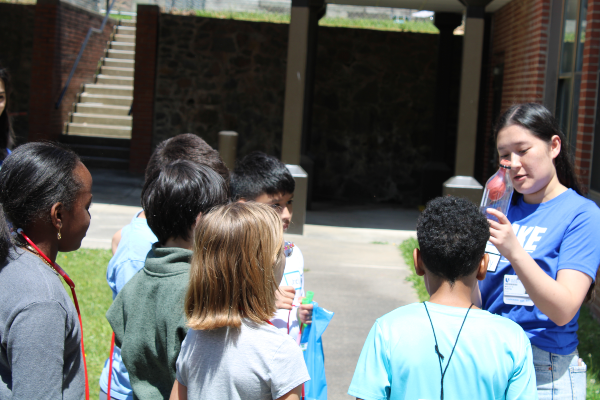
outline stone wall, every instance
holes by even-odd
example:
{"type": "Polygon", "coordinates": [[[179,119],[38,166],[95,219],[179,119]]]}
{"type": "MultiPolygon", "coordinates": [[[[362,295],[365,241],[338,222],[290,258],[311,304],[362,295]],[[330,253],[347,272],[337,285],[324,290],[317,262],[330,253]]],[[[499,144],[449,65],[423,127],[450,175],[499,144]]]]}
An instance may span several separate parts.
{"type": "Polygon", "coordinates": [[[314,189],[319,195],[337,198],[412,203],[418,201],[421,165],[425,162],[428,154],[428,136],[432,133],[437,56],[437,35],[336,28],[320,28],[313,115],[313,125],[308,154],[315,162],[314,189]]]}
{"type": "MultiPolygon", "coordinates": [[[[418,204],[420,191],[420,168],[429,155],[429,139],[433,129],[435,84],[437,63],[437,35],[340,28],[320,27],[315,87],[312,131],[305,154],[314,161],[314,197],[367,201],[391,201],[407,204],[418,204]]],[[[203,137],[210,145],[217,146],[218,130],[233,130],[239,133],[238,158],[257,149],[280,157],[288,34],[289,25],[202,18],[161,14],[160,21],[157,68],[157,91],[155,101],[155,131],[153,144],[183,132],[193,132],[203,137]]],[[[448,102],[458,102],[458,96],[449,96],[448,102]]]]}
{"type": "Polygon", "coordinates": [[[240,156],[254,150],[260,150],[273,154],[280,154],[283,119],[283,101],[285,86],[285,64],[287,52],[288,25],[226,20],[162,14],[160,18],[159,47],[157,66],[157,91],[155,105],[155,129],[154,146],[160,141],[183,132],[193,132],[203,137],[207,142],[216,147],[219,130],[236,130],[240,135],[238,147],[240,156]]]}
{"type": "Polygon", "coordinates": [[[0,32],[2,32],[2,40],[0,40],[0,66],[7,68],[11,74],[13,91],[9,99],[8,108],[13,117],[13,127],[19,141],[23,141],[27,137],[28,127],[28,116],[30,89],[31,66],[32,62],[34,12],[35,6],[31,5],[0,3],[0,32]]]}

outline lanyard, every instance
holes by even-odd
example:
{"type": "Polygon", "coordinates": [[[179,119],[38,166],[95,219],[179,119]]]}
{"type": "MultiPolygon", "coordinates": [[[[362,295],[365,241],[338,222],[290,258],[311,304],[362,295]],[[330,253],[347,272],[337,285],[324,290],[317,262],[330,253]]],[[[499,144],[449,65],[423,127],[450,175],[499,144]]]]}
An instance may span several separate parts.
{"type": "Polygon", "coordinates": [[[87,366],[85,354],[83,336],[82,319],[78,302],[75,290],[75,284],[65,271],[56,263],[51,261],[25,234],[20,227],[17,231],[25,240],[38,254],[45,262],[59,274],[61,275],[70,288],[72,293],[74,304],[77,312],[80,325],[81,335],[81,348],[84,366],[85,380],[85,388],[86,400],[89,400],[89,388],[87,366]]]}
{"type": "Polygon", "coordinates": [[[445,368],[442,371],[442,361],[444,357],[439,350],[437,339],[435,334],[435,330],[425,301],[423,303],[425,307],[432,329],[434,337],[435,343],[435,351],[438,356],[439,366],[440,364],[441,380],[441,387],[440,400],[444,400],[444,395],[443,386],[444,378],[453,354],[457,345],[459,337],[467,317],[469,312],[474,305],[475,304],[471,304],[468,309],[462,323],[460,328],[453,348],[445,368]]]}

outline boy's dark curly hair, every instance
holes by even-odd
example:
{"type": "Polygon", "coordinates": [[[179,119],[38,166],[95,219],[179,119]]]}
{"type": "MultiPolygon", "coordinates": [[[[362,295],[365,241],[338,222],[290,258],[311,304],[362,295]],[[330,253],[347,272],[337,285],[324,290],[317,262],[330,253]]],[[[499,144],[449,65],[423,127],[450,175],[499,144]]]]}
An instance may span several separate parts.
{"type": "Polygon", "coordinates": [[[486,218],[480,211],[478,207],[468,200],[452,196],[437,197],[430,201],[420,216],[417,225],[417,236],[423,262],[429,272],[446,280],[452,285],[458,279],[469,275],[475,271],[484,253],[489,236],[489,225],[486,218]]]}

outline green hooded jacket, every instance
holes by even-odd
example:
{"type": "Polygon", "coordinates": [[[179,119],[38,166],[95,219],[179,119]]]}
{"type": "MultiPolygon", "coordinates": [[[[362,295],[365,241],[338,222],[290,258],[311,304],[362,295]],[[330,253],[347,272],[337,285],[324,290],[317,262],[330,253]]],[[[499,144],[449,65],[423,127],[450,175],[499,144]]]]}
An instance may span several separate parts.
{"type": "Polygon", "coordinates": [[[158,247],[154,244],[146,259],[144,268],[137,273],[122,289],[107,312],[106,316],[115,334],[115,344],[121,348],[122,359],[128,371],[134,398],[142,400],[168,399],[176,377],[176,362],[187,331],[184,309],[184,297],[188,287],[190,264],[192,251],[176,247],[164,248],[158,247]]]}

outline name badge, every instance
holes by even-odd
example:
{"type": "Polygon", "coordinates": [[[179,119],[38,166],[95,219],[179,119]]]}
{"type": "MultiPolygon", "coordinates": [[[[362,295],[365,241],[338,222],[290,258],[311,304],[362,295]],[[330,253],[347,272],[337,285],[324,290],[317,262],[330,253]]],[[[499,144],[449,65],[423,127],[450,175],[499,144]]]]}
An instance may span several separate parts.
{"type": "Polygon", "coordinates": [[[502,256],[495,246],[490,242],[488,241],[486,245],[485,253],[487,253],[489,257],[489,260],[487,270],[489,272],[496,272],[499,263],[502,256]]]}
{"type": "Polygon", "coordinates": [[[509,305],[530,306],[534,306],[534,304],[527,293],[522,283],[517,275],[504,275],[504,303],[509,305]]]}
{"type": "Polygon", "coordinates": [[[302,279],[301,275],[299,271],[292,271],[292,272],[285,273],[283,277],[283,281],[285,282],[285,285],[294,287],[295,290],[298,291],[302,289],[302,279]]]}

